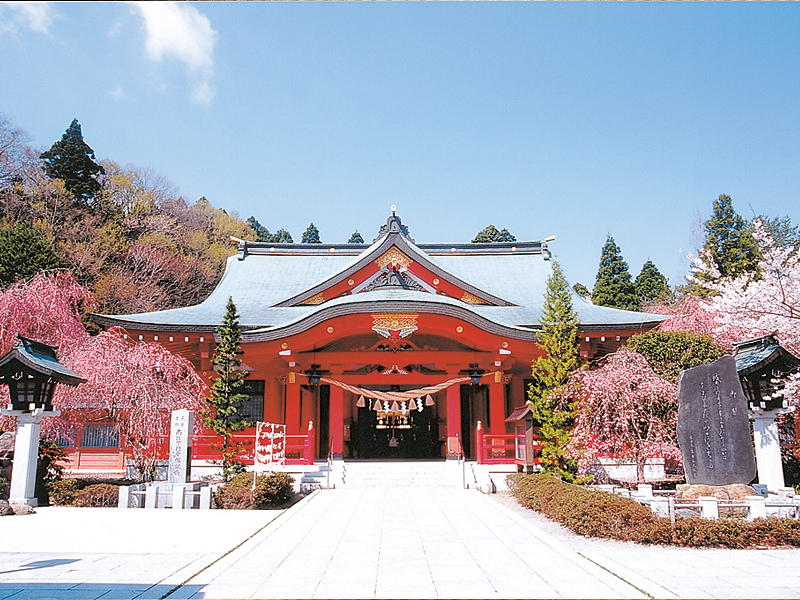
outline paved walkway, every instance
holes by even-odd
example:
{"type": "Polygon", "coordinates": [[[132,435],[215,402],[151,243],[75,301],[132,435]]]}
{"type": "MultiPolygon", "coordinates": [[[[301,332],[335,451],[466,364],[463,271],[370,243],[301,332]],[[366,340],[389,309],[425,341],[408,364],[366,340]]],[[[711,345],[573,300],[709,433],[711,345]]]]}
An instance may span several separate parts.
{"type": "Polygon", "coordinates": [[[572,598],[777,597],[800,598],[800,550],[740,551],[655,548],[624,544],[552,537],[524,517],[475,491],[414,488],[321,490],[286,511],[196,511],[41,508],[35,516],[0,518],[0,598],[243,598],[352,598],[517,597],[572,598]]]}

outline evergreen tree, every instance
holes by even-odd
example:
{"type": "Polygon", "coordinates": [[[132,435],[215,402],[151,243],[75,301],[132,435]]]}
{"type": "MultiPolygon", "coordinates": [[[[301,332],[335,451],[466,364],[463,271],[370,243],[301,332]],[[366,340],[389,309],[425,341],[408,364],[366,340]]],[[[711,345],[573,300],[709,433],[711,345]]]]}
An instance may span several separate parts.
{"type": "Polygon", "coordinates": [[[244,444],[233,441],[233,434],[253,424],[243,419],[239,412],[240,403],[247,400],[248,396],[240,392],[244,378],[248,375],[247,371],[240,370],[241,362],[239,357],[243,352],[241,348],[241,331],[236,307],[230,296],[226,306],[226,312],[220,325],[216,330],[219,339],[212,361],[217,376],[212,377],[211,396],[205,399],[209,409],[203,417],[204,424],[223,440],[218,446],[222,454],[221,465],[223,478],[226,483],[237,473],[244,471],[244,465],[236,458],[244,444]]]}
{"type": "Polygon", "coordinates": [[[574,481],[578,465],[569,455],[567,449],[570,439],[570,429],[574,415],[572,404],[562,399],[560,394],[572,371],[580,366],[578,333],[579,321],[573,309],[570,288],[557,261],[554,261],[552,273],[548,279],[543,312],[540,318],[539,345],[546,355],[535,360],[532,367],[533,380],[528,389],[528,403],[532,408],[534,417],[539,423],[542,448],[541,464],[545,472],[554,474],[567,481],[574,481]]]}
{"type": "Polygon", "coordinates": [[[732,205],[732,199],[723,193],[714,203],[712,216],[704,224],[706,235],[704,246],[704,250],[709,252],[715,263],[721,277],[735,277],[747,272],[756,272],[760,253],[750,227],[743,217],[735,212],[732,205]]]}
{"type": "Polygon", "coordinates": [[[271,242],[274,234],[271,234],[268,229],[263,226],[254,216],[250,216],[245,223],[252,228],[256,235],[256,241],[263,242],[271,242]]]}
{"type": "Polygon", "coordinates": [[[573,285],[573,289],[581,298],[586,299],[590,299],[591,293],[586,286],[579,282],[578,282],[573,285]]]}
{"type": "Polygon", "coordinates": [[[478,233],[471,243],[483,243],[506,242],[513,242],[518,240],[506,229],[499,230],[493,225],[489,225],[478,233]]]}
{"type": "Polygon", "coordinates": [[[19,223],[13,226],[0,230],[0,288],[4,288],[20,280],[28,280],[40,271],[53,269],[61,266],[61,261],[53,245],[44,237],[40,231],[24,223],[19,223]]]}
{"type": "Polygon", "coordinates": [[[80,124],[75,118],[60,140],[52,145],[50,149],[39,156],[45,162],[45,170],[50,179],[62,179],[67,190],[74,195],[77,200],[86,203],[100,191],[102,185],[97,181],[96,176],[106,173],[104,168],[95,162],[95,154],[92,148],[84,141],[80,124]]]}
{"type": "Polygon", "coordinates": [[[287,230],[283,229],[279,229],[274,235],[277,239],[274,240],[275,243],[294,243],[291,235],[287,230]]]}
{"type": "Polygon", "coordinates": [[[316,226],[312,223],[308,227],[303,234],[301,239],[301,243],[306,244],[320,244],[322,243],[320,239],[319,231],[316,226]]]}
{"type": "Polygon", "coordinates": [[[753,220],[760,219],[765,230],[775,242],[777,246],[785,248],[791,247],[800,248],[800,228],[796,225],[792,224],[791,218],[787,216],[770,218],[765,215],[760,215],[753,220]]]}
{"type": "Polygon", "coordinates": [[[347,243],[350,244],[364,244],[364,240],[362,235],[356,230],[350,237],[347,243]]]}
{"type": "Polygon", "coordinates": [[[658,269],[652,261],[648,260],[643,266],[641,271],[634,283],[636,294],[639,300],[640,305],[644,305],[664,297],[669,294],[670,290],[666,278],[658,269]]]}
{"type": "Polygon", "coordinates": [[[640,306],[627,264],[622,257],[620,250],[614,241],[613,237],[609,234],[601,253],[600,264],[592,294],[592,302],[597,305],[635,311],[639,310],[640,306]]]}

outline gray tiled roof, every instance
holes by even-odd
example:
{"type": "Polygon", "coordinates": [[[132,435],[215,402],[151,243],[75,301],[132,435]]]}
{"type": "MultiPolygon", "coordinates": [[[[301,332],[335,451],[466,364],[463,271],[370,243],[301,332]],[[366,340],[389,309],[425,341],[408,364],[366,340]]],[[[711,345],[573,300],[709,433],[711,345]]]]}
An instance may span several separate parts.
{"type": "MultiPolygon", "coordinates": [[[[154,330],[212,330],[221,322],[228,297],[232,297],[238,309],[242,328],[258,331],[259,336],[275,337],[279,330],[285,333],[303,324],[353,312],[411,310],[461,316],[491,328],[500,328],[510,334],[533,339],[542,310],[546,285],[552,265],[546,245],[536,242],[507,244],[415,245],[405,236],[391,232],[371,245],[276,245],[247,243],[238,257],[230,257],[222,281],[205,301],[195,306],[134,315],[95,316],[96,320],[104,326],[119,325],[130,328],[154,330]],[[477,292],[497,297],[499,305],[467,304],[455,298],[402,289],[380,288],[374,291],[338,297],[317,305],[286,305],[287,300],[342,277],[361,263],[372,261],[385,252],[387,243],[394,243],[403,251],[414,254],[418,260],[459,280],[477,292]]],[[[662,320],[663,316],[594,306],[573,294],[573,304],[584,329],[649,329],[662,320]]]]}

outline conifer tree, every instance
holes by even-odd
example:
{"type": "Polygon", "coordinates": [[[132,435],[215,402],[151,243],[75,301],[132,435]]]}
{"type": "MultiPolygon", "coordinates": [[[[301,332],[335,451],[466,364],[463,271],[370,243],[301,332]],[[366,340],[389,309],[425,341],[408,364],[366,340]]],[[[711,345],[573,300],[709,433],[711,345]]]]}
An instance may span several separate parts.
{"type": "Polygon", "coordinates": [[[592,294],[592,302],[596,305],[635,311],[639,310],[640,306],[627,264],[624,260],[619,249],[610,233],[601,253],[601,257],[595,285],[592,294]]]}
{"type": "Polygon", "coordinates": [[[301,239],[301,243],[306,244],[318,244],[322,243],[320,237],[319,231],[317,227],[312,223],[308,227],[303,234],[301,239]]]}
{"type": "Polygon", "coordinates": [[[586,299],[590,299],[591,293],[586,286],[579,282],[578,282],[573,285],[573,289],[581,298],[586,299]]]}
{"type": "Polygon", "coordinates": [[[506,242],[512,242],[516,241],[516,237],[511,234],[507,229],[498,230],[495,226],[490,224],[477,234],[471,243],[483,243],[506,242]]]}
{"type": "Polygon", "coordinates": [[[670,292],[666,277],[661,273],[652,261],[648,260],[643,266],[641,271],[634,283],[636,294],[639,300],[640,305],[644,305],[664,297],[670,292]]]}
{"type": "Polygon", "coordinates": [[[52,145],[50,149],[39,156],[45,162],[45,170],[49,178],[63,180],[66,188],[78,201],[86,203],[100,191],[101,185],[95,177],[105,173],[105,169],[95,162],[95,154],[92,148],[84,141],[80,124],[75,118],[60,140],[52,145]]]}
{"type": "Polygon", "coordinates": [[[364,242],[363,236],[356,230],[350,237],[347,243],[350,244],[363,244],[364,242]]]}
{"type": "Polygon", "coordinates": [[[722,194],[714,203],[712,216],[704,224],[706,235],[704,249],[713,259],[721,278],[734,277],[749,272],[757,272],[760,254],[749,224],[733,209],[732,200],[728,195],[722,194]]]}
{"type": "Polygon", "coordinates": [[[574,415],[572,404],[561,399],[560,393],[569,378],[571,372],[580,366],[578,333],[579,321],[572,305],[572,294],[558,262],[554,260],[552,273],[548,279],[543,313],[540,319],[539,346],[546,354],[533,362],[532,373],[533,381],[528,388],[528,403],[532,407],[534,418],[539,422],[542,451],[541,464],[545,472],[554,474],[567,481],[574,481],[578,464],[570,457],[567,449],[570,439],[570,428],[574,415]]]}
{"type": "Polygon", "coordinates": [[[291,235],[287,230],[283,229],[279,229],[274,235],[277,239],[271,241],[278,243],[293,243],[293,239],[291,235]]]}
{"type": "Polygon", "coordinates": [[[244,378],[248,375],[247,371],[240,370],[241,362],[239,357],[243,352],[241,348],[241,331],[236,307],[230,296],[226,306],[226,312],[220,325],[216,330],[219,340],[212,361],[217,377],[212,377],[211,396],[205,399],[210,408],[203,418],[204,424],[223,440],[218,446],[222,454],[221,464],[223,480],[227,483],[235,474],[244,471],[244,465],[236,458],[243,444],[233,441],[233,434],[253,424],[243,419],[239,411],[240,404],[249,397],[241,392],[244,378]]]}
{"type": "Polygon", "coordinates": [[[5,229],[0,229],[0,289],[20,280],[28,280],[40,271],[53,269],[61,266],[61,261],[52,243],[44,237],[40,231],[25,223],[19,223],[5,229]]]}

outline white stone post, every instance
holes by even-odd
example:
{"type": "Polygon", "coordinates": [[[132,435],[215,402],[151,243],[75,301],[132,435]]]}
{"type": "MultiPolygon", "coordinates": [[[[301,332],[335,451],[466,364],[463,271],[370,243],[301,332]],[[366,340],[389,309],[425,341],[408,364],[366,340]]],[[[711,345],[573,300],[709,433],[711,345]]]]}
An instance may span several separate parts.
{"type": "Polygon", "coordinates": [[[172,509],[184,509],[185,495],[186,490],[184,485],[174,485],[172,492],[172,509]]]}
{"type": "Polygon", "coordinates": [[[767,514],[766,511],[765,500],[764,496],[746,496],[745,499],[748,506],[748,513],[747,520],[751,521],[758,518],[766,518],[767,514]]]}
{"type": "Polygon", "coordinates": [[[123,508],[127,509],[130,504],[130,498],[131,486],[119,486],[118,508],[123,508]]]}
{"type": "Polygon", "coordinates": [[[712,496],[699,496],[698,501],[700,506],[701,518],[710,519],[718,519],[718,505],[717,498],[712,496]]]}
{"type": "Polygon", "coordinates": [[[9,496],[9,504],[27,504],[33,507],[39,506],[35,493],[36,476],[38,461],[38,453],[40,437],[41,421],[44,417],[58,416],[60,411],[45,411],[39,408],[30,413],[13,410],[2,410],[3,416],[12,416],[17,418],[17,424],[14,457],[9,496]]]}
{"type": "Polygon", "coordinates": [[[785,486],[781,456],[778,426],[776,419],[779,411],[766,411],[752,414],[757,467],[758,473],[758,483],[767,485],[768,490],[775,491],[785,486]]]}

